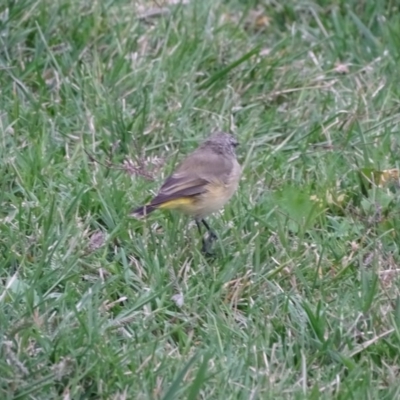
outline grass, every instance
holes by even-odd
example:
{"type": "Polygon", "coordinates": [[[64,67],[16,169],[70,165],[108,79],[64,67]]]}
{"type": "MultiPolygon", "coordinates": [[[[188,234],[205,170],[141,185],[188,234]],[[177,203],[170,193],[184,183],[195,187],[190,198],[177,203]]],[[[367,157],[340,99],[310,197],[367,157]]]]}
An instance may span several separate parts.
{"type": "Polygon", "coordinates": [[[400,13],[396,1],[207,1],[160,5],[169,9],[160,12],[155,2],[108,1],[102,2],[21,0],[0,5],[0,206],[0,339],[0,398],[5,399],[262,399],[390,399],[399,398],[400,316],[399,275],[399,109],[400,13]],[[244,169],[239,191],[222,213],[208,219],[219,236],[214,260],[202,257],[197,229],[183,217],[158,211],[143,222],[127,217],[131,209],[147,201],[180,158],[192,149],[215,128],[233,130],[241,143],[239,157],[244,169]]]}

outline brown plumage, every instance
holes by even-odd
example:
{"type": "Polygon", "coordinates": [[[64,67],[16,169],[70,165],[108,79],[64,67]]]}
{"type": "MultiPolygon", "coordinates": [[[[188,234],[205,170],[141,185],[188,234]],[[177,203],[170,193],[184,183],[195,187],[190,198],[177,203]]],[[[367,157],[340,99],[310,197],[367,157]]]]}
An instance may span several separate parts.
{"type": "Polygon", "coordinates": [[[236,158],[235,149],[238,143],[230,133],[218,132],[212,135],[180,163],[172,175],[167,178],[156,196],[148,204],[134,210],[133,215],[140,217],[144,216],[159,208],[166,209],[175,209],[194,217],[200,228],[199,221],[202,221],[211,235],[215,236],[205,222],[204,217],[222,208],[231,197],[237,189],[241,173],[241,168],[236,158]]]}

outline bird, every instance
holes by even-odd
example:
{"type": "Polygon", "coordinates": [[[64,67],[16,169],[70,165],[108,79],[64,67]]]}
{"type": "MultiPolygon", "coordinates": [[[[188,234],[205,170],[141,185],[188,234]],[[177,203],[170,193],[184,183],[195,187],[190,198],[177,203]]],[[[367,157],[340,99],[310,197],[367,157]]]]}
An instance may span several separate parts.
{"type": "Polygon", "coordinates": [[[205,217],[221,209],[230,199],[237,190],[241,174],[241,167],[237,159],[235,150],[238,145],[238,141],[232,134],[221,131],[216,131],[209,136],[197,149],[190,154],[178,165],[174,171],[164,182],[155,197],[147,204],[133,210],[131,214],[137,218],[142,218],[158,209],[169,209],[179,211],[194,218],[199,232],[202,236],[202,224],[206,229],[208,234],[206,239],[202,237],[202,252],[208,255],[212,254],[211,248],[212,244],[217,237],[205,219],[205,217]]]}

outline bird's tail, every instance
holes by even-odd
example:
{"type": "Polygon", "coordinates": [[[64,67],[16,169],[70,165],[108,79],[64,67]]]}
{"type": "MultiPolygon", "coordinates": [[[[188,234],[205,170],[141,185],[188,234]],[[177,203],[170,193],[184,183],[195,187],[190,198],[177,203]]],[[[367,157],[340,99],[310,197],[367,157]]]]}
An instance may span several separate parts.
{"type": "Polygon", "coordinates": [[[145,217],[152,212],[158,208],[157,206],[149,204],[150,205],[145,205],[133,210],[131,213],[131,215],[137,218],[141,218],[145,217]]]}

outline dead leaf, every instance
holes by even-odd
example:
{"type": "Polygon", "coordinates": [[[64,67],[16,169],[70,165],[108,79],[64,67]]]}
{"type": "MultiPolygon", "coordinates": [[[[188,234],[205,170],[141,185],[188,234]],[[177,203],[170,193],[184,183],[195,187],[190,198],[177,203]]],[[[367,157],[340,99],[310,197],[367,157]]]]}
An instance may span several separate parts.
{"type": "Polygon", "coordinates": [[[336,62],[335,64],[334,71],[339,74],[348,74],[350,72],[348,64],[343,63],[339,62],[336,62]]]}
{"type": "Polygon", "coordinates": [[[89,245],[89,251],[93,252],[103,246],[103,245],[105,241],[105,236],[104,232],[99,230],[93,233],[90,238],[89,245]]]}
{"type": "Polygon", "coordinates": [[[264,30],[270,26],[270,18],[265,14],[265,10],[260,9],[256,9],[250,11],[248,16],[245,21],[245,28],[257,31],[261,31],[264,30]]]}

